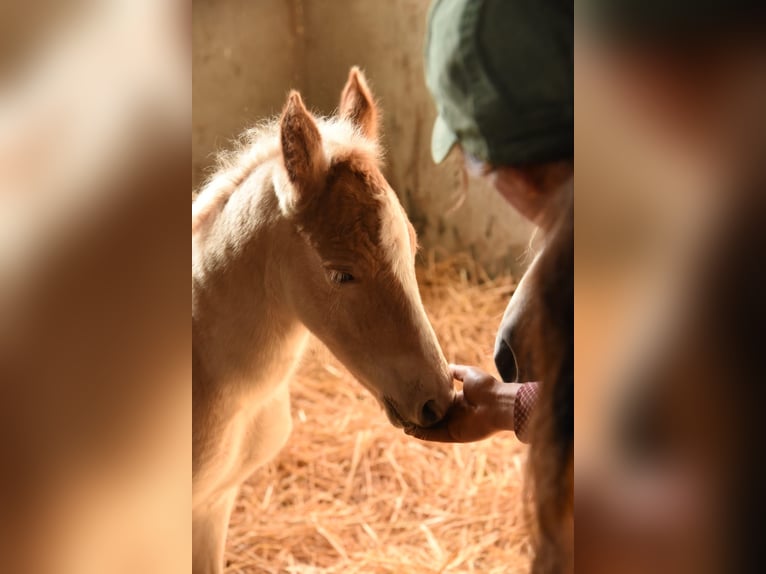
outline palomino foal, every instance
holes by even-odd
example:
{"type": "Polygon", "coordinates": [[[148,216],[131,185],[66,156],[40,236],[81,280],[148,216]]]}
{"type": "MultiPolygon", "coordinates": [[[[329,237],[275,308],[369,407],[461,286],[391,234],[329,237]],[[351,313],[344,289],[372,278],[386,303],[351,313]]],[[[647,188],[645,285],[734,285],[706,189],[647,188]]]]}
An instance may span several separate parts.
{"type": "Polygon", "coordinates": [[[193,291],[192,298],[193,366],[193,564],[195,573],[221,572],[228,517],[240,486],[253,471],[276,455],[291,431],[288,383],[311,332],[323,342],[380,402],[394,426],[428,426],[438,421],[451,403],[454,393],[446,362],[424,311],[415,278],[416,237],[403,209],[379,169],[378,111],[362,73],[354,67],[343,90],[338,117],[319,119],[308,113],[297,91],[290,94],[280,119],[250,133],[246,144],[203,189],[193,205],[193,291]]]}

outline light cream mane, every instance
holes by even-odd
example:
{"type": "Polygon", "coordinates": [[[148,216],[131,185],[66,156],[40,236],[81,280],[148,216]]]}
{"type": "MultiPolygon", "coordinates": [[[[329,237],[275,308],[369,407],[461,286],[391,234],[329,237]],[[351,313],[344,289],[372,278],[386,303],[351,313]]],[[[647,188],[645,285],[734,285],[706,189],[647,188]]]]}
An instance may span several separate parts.
{"type": "MultiPolygon", "coordinates": [[[[235,142],[232,149],[222,151],[217,154],[215,171],[207,180],[193,201],[192,208],[192,234],[195,234],[212,222],[231,196],[258,167],[269,161],[281,159],[280,128],[279,116],[259,123],[243,132],[235,142]]],[[[324,149],[328,159],[328,164],[354,154],[363,156],[365,160],[378,164],[382,161],[382,153],[379,143],[364,136],[354,124],[347,119],[336,116],[330,117],[315,117],[323,142],[324,149]]]]}

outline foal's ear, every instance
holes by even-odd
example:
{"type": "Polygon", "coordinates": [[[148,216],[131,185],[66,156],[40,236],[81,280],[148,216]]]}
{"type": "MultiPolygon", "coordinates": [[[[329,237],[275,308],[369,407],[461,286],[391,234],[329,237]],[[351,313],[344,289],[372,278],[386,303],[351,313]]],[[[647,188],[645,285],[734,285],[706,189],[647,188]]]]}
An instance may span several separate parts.
{"type": "Polygon", "coordinates": [[[321,136],[315,120],[305,106],[298,92],[293,90],[290,94],[280,119],[280,136],[283,159],[287,174],[297,197],[286,198],[288,204],[293,204],[322,184],[326,170],[326,160],[322,144],[321,136]]]}
{"type": "Polygon", "coordinates": [[[350,69],[348,80],[341,94],[340,107],[340,115],[351,120],[367,137],[374,139],[378,138],[379,113],[371,91],[363,74],[358,67],[354,66],[350,69]]]}

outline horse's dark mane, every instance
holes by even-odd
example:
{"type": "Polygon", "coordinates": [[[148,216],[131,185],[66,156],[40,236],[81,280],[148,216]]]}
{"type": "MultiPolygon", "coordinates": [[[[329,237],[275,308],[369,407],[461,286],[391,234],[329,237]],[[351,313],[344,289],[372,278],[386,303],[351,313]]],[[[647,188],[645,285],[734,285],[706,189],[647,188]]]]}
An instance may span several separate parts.
{"type": "Polygon", "coordinates": [[[534,371],[541,374],[541,392],[535,412],[529,464],[535,519],[538,531],[535,556],[532,569],[533,574],[556,574],[568,571],[572,563],[567,541],[562,539],[567,517],[573,510],[573,478],[572,471],[573,449],[573,320],[574,214],[573,183],[570,179],[561,195],[561,203],[554,211],[555,222],[546,238],[545,250],[535,274],[533,291],[538,298],[532,327],[534,371]]]}

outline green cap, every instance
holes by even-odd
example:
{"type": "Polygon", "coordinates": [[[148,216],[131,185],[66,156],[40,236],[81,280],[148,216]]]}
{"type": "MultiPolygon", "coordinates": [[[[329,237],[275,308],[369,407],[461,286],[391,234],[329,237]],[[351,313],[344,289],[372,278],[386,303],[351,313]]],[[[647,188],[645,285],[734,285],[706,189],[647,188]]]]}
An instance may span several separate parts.
{"type": "Polygon", "coordinates": [[[436,103],[438,114],[432,137],[432,154],[435,162],[441,162],[457,142],[471,156],[494,165],[517,165],[573,158],[573,3],[560,0],[436,0],[430,8],[425,51],[426,82],[436,103]]]}

